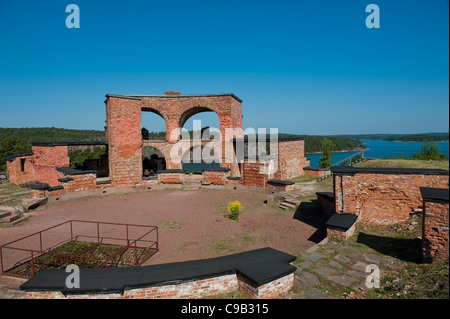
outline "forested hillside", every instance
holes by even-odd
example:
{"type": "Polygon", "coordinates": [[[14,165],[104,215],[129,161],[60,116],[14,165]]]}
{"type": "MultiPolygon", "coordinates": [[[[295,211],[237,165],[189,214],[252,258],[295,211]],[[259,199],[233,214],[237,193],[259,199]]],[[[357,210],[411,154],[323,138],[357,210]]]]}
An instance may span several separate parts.
{"type": "Polygon", "coordinates": [[[104,131],[92,130],[84,130],[66,129],[50,127],[38,128],[0,128],[0,141],[7,137],[12,136],[17,138],[24,139],[29,142],[57,142],[80,141],[105,141],[105,135],[104,131]]]}
{"type": "Polygon", "coordinates": [[[361,149],[365,148],[361,141],[353,138],[348,137],[332,136],[323,136],[303,135],[283,134],[279,134],[279,137],[300,137],[305,139],[305,153],[311,153],[320,152],[323,141],[326,138],[332,141],[334,145],[334,151],[338,151],[351,150],[361,149]]]}

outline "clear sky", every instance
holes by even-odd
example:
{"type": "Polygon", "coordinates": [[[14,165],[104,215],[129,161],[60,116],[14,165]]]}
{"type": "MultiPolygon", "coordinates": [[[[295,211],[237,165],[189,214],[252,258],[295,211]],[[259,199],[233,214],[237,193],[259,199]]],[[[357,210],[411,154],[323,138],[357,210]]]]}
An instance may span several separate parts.
{"type": "MultiPolygon", "coordinates": [[[[136,1],[52,0],[38,1],[0,0],[0,127],[41,127],[48,126],[79,129],[103,129],[105,122],[105,94],[162,94],[170,89],[185,94],[233,93],[242,99],[244,127],[277,127],[280,132],[304,134],[408,133],[449,132],[449,0],[343,0],[251,1],[245,0],[209,1],[136,1]],[[66,28],[66,6],[71,3],[78,4],[80,11],[80,29],[66,28]],[[380,28],[366,28],[366,5],[376,3],[380,10],[380,28]]],[[[164,130],[160,120],[150,130],[164,130]]]]}

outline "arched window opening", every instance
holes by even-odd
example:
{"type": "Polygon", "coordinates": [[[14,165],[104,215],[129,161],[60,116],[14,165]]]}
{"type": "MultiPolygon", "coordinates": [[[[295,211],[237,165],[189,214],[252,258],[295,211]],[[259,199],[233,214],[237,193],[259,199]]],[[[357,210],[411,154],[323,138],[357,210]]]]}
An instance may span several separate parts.
{"type": "Polygon", "coordinates": [[[213,138],[220,133],[220,121],[218,115],[214,112],[208,109],[204,108],[196,108],[189,111],[182,115],[180,122],[180,129],[187,130],[190,134],[190,139],[209,139],[213,138]]]}
{"type": "Polygon", "coordinates": [[[149,109],[143,109],[141,113],[141,131],[143,140],[165,140],[166,136],[166,124],[164,119],[161,114],[153,110],[149,109]]]}

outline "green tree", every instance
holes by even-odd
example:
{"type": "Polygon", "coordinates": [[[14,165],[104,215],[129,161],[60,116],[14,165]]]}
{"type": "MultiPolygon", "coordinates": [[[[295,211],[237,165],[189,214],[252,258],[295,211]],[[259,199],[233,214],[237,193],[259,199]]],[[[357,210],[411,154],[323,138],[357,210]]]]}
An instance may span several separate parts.
{"type": "Polygon", "coordinates": [[[334,151],[334,143],[330,140],[326,138],[325,138],[322,143],[321,152],[322,150],[322,156],[318,164],[319,169],[320,168],[326,168],[331,166],[332,165],[332,161],[335,157],[331,155],[334,151]]]}
{"type": "Polygon", "coordinates": [[[429,142],[425,139],[421,152],[417,152],[411,155],[411,160],[448,160],[448,157],[444,154],[442,154],[437,144],[437,142],[433,141],[429,142]]]}
{"type": "Polygon", "coordinates": [[[1,141],[0,146],[0,171],[6,171],[6,157],[10,155],[23,154],[32,152],[31,145],[24,139],[18,138],[10,136],[1,141]]]}
{"type": "Polygon", "coordinates": [[[88,159],[99,159],[101,155],[106,154],[106,150],[107,151],[105,147],[96,146],[91,150],[90,148],[80,149],[73,150],[68,152],[69,157],[71,165],[71,167],[76,168],[76,164],[83,165],[84,161],[88,159]]]}

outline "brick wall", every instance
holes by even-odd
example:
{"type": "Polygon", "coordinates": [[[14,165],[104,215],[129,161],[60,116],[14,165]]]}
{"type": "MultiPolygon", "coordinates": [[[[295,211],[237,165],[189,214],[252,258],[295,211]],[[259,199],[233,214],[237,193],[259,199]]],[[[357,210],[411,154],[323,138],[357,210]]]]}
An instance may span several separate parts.
{"type": "Polygon", "coordinates": [[[228,184],[229,180],[226,178],[230,176],[230,172],[229,170],[225,171],[216,170],[206,170],[202,172],[202,182],[200,182],[204,185],[223,185],[228,184]]]}
{"type": "Polygon", "coordinates": [[[247,296],[252,299],[270,299],[275,298],[284,293],[288,291],[293,287],[294,279],[294,274],[290,274],[260,286],[256,287],[244,277],[238,275],[239,289],[247,296]]]}
{"type": "Polygon", "coordinates": [[[140,101],[135,99],[108,97],[106,106],[107,110],[107,115],[106,126],[108,141],[109,167],[109,176],[113,183],[125,186],[129,186],[138,184],[142,177],[142,148],[141,125],[141,114],[140,101]]]}
{"type": "Polygon", "coordinates": [[[294,274],[290,274],[263,285],[256,287],[243,277],[235,274],[231,274],[211,278],[196,280],[179,284],[148,287],[136,289],[125,290],[123,294],[118,293],[66,295],[65,297],[60,291],[35,291],[26,293],[26,299],[190,299],[201,298],[213,295],[231,292],[239,289],[245,293],[249,298],[256,299],[265,299],[274,298],[290,290],[293,286],[294,274]]]}
{"type": "Polygon", "coordinates": [[[13,183],[20,184],[35,180],[54,186],[58,186],[56,167],[66,167],[70,165],[69,161],[67,145],[53,145],[49,146],[32,146],[33,155],[22,156],[18,156],[11,161],[7,161],[7,168],[9,176],[9,180],[13,183]],[[22,170],[21,160],[24,160],[24,169],[22,170]]]}
{"type": "MultiPolygon", "coordinates": [[[[64,188],[64,190],[50,193],[54,195],[65,193],[79,192],[93,190],[97,187],[96,182],[96,173],[88,173],[86,174],[70,175],[71,181],[63,182],[61,184],[64,188]]],[[[58,172],[59,179],[66,177],[62,172],[58,172]]]]}
{"type": "Polygon", "coordinates": [[[378,172],[375,170],[363,170],[356,168],[341,169],[336,167],[332,169],[334,174],[333,180],[334,192],[334,211],[336,212],[356,214],[360,216],[360,221],[364,223],[381,224],[393,224],[407,220],[410,213],[419,211],[422,207],[422,198],[420,192],[420,187],[447,187],[449,178],[448,171],[425,170],[391,171],[378,172]]]}
{"type": "MultiPolygon", "coordinates": [[[[446,189],[439,189],[440,192],[445,194],[444,197],[432,198],[426,198],[427,194],[423,192],[423,217],[422,240],[422,256],[424,262],[432,262],[441,259],[448,261],[449,255],[449,211],[448,188],[446,189]]],[[[430,189],[433,191],[436,189],[430,189]]]]}
{"type": "Polygon", "coordinates": [[[8,178],[11,183],[22,184],[30,181],[35,180],[34,159],[33,155],[29,155],[25,156],[18,156],[11,160],[6,161],[7,166],[8,178]]]}
{"type": "MultiPolygon", "coordinates": [[[[127,186],[139,183],[142,177],[142,156],[141,111],[148,111],[153,112],[164,118],[166,125],[166,143],[157,146],[166,157],[166,169],[179,169],[180,165],[172,162],[169,151],[179,139],[179,130],[188,118],[200,112],[211,111],[218,115],[220,122],[220,129],[223,137],[226,129],[242,128],[242,120],[241,101],[233,95],[184,96],[178,93],[169,92],[163,96],[143,96],[107,95],[106,106],[106,135],[108,142],[109,166],[109,176],[114,184],[127,186]]],[[[222,163],[222,167],[231,168],[233,174],[239,173],[237,163],[230,164],[222,163]]],[[[145,142],[149,146],[152,142],[145,142]]]]}
{"type": "MultiPolygon", "coordinates": [[[[293,178],[304,174],[303,168],[309,166],[309,161],[304,155],[304,140],[285,140],[284,142],[281,138],[278,142],[278,169],[272,178],[280,180],[285,180],[293,178]]],[[[271,152],[271,156],[276,156],[271,152]]]]}
{"type": "Polygon", "coordinates": [[[245,160],[241,165],[241,169],[242,179],[241,183],[245,186],[250,186],[265,187],[267,182],[269,178],[264,172],[267,167],[268,163],[264,161],[245,160]]]}
{"type": "Polygon", "coordinates": [[[162,172],[158,173],[158,183],[163,184],[183,184],[185,175],[184,172],[180,171],[181,172],[162,172]]]}
{"type": "Polygon", "coordinates": [[[356,227],[354,224],[352,227],[351,227],[346,231],[339,230],[335,229],[327,228],[327,237],[330,238],[337,238],[342,240],[346,240],[352,236],[354,234],[356,227]]]}

